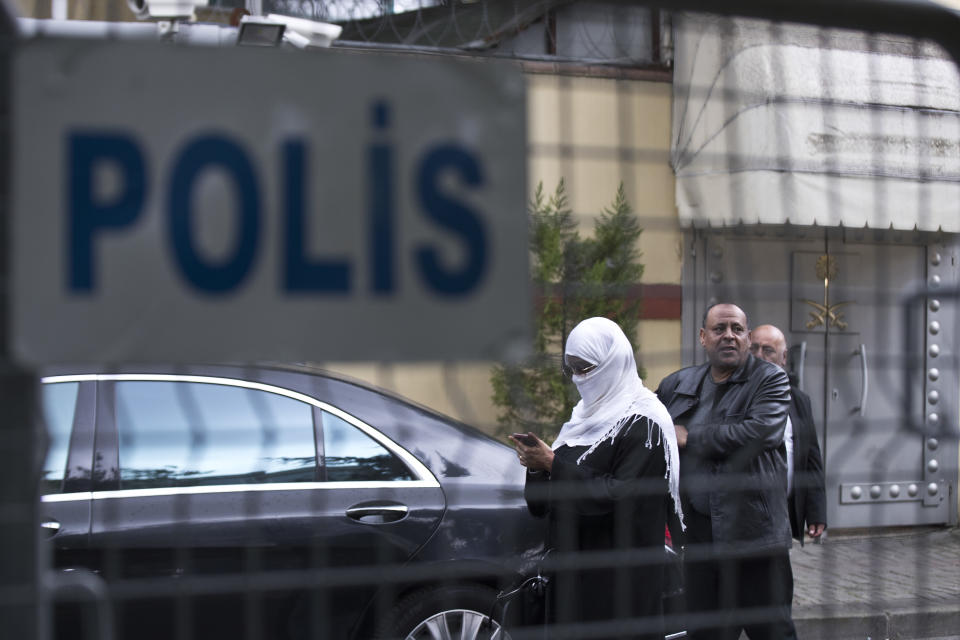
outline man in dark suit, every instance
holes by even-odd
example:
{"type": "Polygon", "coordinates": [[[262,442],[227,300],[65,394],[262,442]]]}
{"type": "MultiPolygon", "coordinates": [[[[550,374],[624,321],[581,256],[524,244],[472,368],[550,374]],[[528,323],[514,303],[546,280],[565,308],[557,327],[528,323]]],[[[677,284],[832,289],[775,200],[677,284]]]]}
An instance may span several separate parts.
{"type": "MultiPolygon", "coordinates": [[[[791,400],[788,423],[784,440],[787,451],[788,475],[788,501],[792,535],[803,544],[803,531],[816,540],[823,534],[826,524],[825,487],[822,458],[815,428],[809,396],[791,384],[791,400]]],[[[751,351],[757,357],[786,368],[787,346],[784,334],[774,325],[760,325],[751,332],[751,351]]]]}
{"type": "Polygon", "coordinates": [[[743,630],[751,640],[796,640],[792,611],[793,578],[789,555],[791,540],[786,489],[786,462],[780,451],[790,403],[789,380],[782,368],[753,356],[749,350],[749,328],[745,311],[732,304],[714,304],[706,310],[699,336],[708,362],[676,371],[662,381],[656,392],[674,420],[680,459],[680,489],[686,527],[683,537],[685,550],[684,571],[688,637],[692,640],[737,640],[743,630]]]}

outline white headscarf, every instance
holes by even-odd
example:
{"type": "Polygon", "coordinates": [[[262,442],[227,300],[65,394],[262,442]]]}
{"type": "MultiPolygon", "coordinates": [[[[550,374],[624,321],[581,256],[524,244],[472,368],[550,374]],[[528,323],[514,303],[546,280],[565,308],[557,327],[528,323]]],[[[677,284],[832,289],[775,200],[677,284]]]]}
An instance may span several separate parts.
{"type": "Polygon", "coordinates": [[[652,449],[655,430],[663,444],[666,466],[666,477],[677,514],[683,526],[683,518],[678,489],[679,457],[675,429],[668,411],[652,391],[644,387],[637,371],[634,355],[628,339],[616,323],[604,317],[593,317],[580,322],[569,335],[564,352],[598,366],[584,375],[572,375],[582,399],[573,409],[570,420],[564,424],[552,446],[554,450],[565,444],[571,446],[590,445],[589,449],[577,460],[578,465],[604,441],[612,441],[634,416],[645,416],[651,425],[648,429],[646,447],[652,449]]]}

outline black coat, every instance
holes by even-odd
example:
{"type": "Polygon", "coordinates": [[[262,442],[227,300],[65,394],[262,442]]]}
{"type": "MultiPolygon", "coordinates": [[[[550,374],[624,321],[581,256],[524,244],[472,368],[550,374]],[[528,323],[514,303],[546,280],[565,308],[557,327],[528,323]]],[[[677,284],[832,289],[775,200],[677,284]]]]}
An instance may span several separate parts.
{"type": "Polygon", "coordinates": [[[786,490],[786,463],[781,451],[790,398],[787,374],[777,366],[747,354],[746,361],[718,388],[709,424],[688,425],[685,419],[693,416],[698,405],[701,386],[710,368],[709,364],[685,368],[670,375],[662,381],[656,393],[668,410],[675,423],[687,427],[689,432],[686,448],[680,449],[680,484],[685,510],[691,509],[688,498],[690,486],[704,488],[708,492],[713,542],[718,545],[749,543],[752,550],[789,548],[791,539],[786,490]]]}
{"type": "Polygon", "coordinates": [[[821,451],[818,440],[809,396],[795,387],[791,387],[791,396],[790,415],[793,428],[793,451],[794,465],[793,494],[790,500],[790,518],[793,537],[797,539],[803,544],[804,532],[808,524],[821,523],[826,524],[826,503],[824,473],[821,451]]]}
{"type": "Polygon", "coordinates": [[[579,465],[576,460],[589,448],[585,446],[562,446],[556,450],[551,473],[528,474],[525,494],[531,514],[548,519],[548,537],[546,544],[554,561],[571,560],[597,563],[597,568],[558,571],[553,574],[549,588],[549,622],[560,624],[633,618],[641,618],[655,626],[644,633],[615,634],[619,637],[663,639],[662,618],[663,552],[666,508],[669,499],[664,452],[657,426],[653,426],[648,449],[648,418],[638,416],[611,441],[604,442],[579,465]],[[614,559],[601,553],[612,551],[624,553],[614,559]]]}

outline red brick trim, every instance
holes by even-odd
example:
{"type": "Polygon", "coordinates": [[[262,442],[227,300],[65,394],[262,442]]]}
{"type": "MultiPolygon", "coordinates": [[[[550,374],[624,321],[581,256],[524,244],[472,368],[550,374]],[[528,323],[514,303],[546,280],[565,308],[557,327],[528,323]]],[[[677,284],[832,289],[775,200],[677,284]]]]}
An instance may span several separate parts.
{"type": "Polygon", "coordinates": [[[548,75],[588,77],[668,83],[672,83],[672,69],[656,65],[646,68],[631,67],[573,62],[561,62],[520,60],[520,65],[523,71],[530,74],[544,74],[548,75]]]}
{"type": "Polygon", "coordinates": [[[660,319],[677,320],[681,319],[682,303],[682,285],[664,284],[640,284],[637,293],[641,298],[643,302],[641,310],[641,319],[648,320],[660,319]]]}
{"type": "MultiPolygon", "coordinates": [[[[682,308],[682,286],[671,284],[641,284],[630,288],[628,295],[631,300],[638,298],[642,300],[640,320],[680,320],[682,308]]],[[[543,292],[537,289],[535,295],[539,301],[543,292]]]]}

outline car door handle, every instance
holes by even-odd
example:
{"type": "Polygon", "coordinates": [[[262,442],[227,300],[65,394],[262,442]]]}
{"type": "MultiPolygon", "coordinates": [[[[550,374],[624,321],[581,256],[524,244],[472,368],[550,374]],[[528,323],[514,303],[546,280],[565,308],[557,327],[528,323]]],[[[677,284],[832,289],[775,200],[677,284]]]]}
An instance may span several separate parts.
{"type": "Polygon", "coordinates": [[[394,522],[401,520],[408,514],[409,510],[406,505],[391,503],[384,504],[380,503],[366,503],[352,506],[346,510],[346,515],[350,518],[364,523],[373,524],[382,524],[394,522]]]}
{"type": "Polygon", "coordinates": [[[46,533],[47,537],[51,537],[57,534],[61,527],[61,523],[55,520],[50,519],[42,522],[40,526],[42,530],[46,533]]]}

